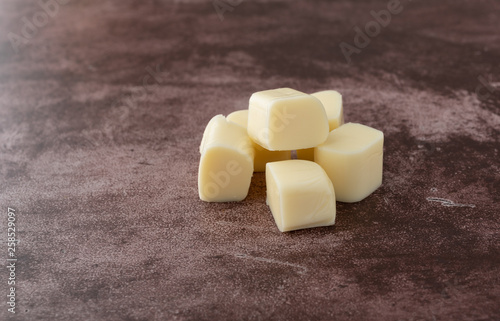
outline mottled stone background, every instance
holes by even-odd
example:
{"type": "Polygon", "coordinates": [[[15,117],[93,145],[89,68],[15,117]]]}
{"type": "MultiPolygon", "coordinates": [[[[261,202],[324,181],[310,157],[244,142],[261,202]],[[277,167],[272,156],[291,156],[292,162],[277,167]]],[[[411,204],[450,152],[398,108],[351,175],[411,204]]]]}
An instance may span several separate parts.
{"type": "MultiPolygon", "coordinates": [[[[2,0],[0,4],[0,221],[2,245],[6,241],[7,207],[15,208],[17,215],[16,315],[7,312],[7,268],[0,269],[0,319],[25,320],[500,320],[500,142],[500,2],[492,0],[404,1],[402,11],[347,63],[339,47],[342,42],[354,45],[355,27],[364,28],[373,18],[369,12],[385,9],[389,1],[225,1],[227,11],[219,17],[211,1],[114,0],[102,1],[72,1],[47,18],[36,1],[2,0]],[[280,234],[265,203],[264,174],[255,174],[248,198],[244,202],[215,204],[200,202],[197,192],[198,147],[205,126],[212,116],[246,108],[252,92],[286,86],[307,92],[334,88],[343,94],[346,121],[365,123],[385,132],[384,184],[360,204],[337,204],[336,226],[280,234]],[[13,34],[25,40],[12,47],[13,34]],[[28,31],[34,17],[39,27],[28,31]]],[[[7,244],[0,251],[3,263],[7,257],[7,244]]]]}

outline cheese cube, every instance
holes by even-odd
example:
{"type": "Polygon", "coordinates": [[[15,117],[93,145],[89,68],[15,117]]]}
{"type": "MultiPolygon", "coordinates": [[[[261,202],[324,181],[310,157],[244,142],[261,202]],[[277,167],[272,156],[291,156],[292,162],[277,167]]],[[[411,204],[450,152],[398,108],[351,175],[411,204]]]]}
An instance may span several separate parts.
{"type": "Polygon", "coordinates": [[[266,166],[267,203],[268,204],[278,228],[282,232],[313,227],[334,225],[335,221],[336,208],[334,188],[330,180],[324,170],[317,164],[313,162],[301,160],[288,160],[269,163],[266,166]]]}
{"type": "MultiPolygon", "coordinates": [[[[270,151],[252,141],[255,153],[254,162],[254,172],[265,172],[266,167],[266,163],[271,162],[283,160],[291,159],[291,151],[270,151]]],[[[248,110],[240,110],[232,113],[227,116],[227,120],[235,123],[241,126],[246,130],[248,122],[248,110]]]]}
{"type": "Polygon", "coordinates": [[[310,95],[288,88],[282,88],[278,89],[257,92],[252,95],[249,101],[248,133],[252,140],[268,150],[294,150],[314,147],[324,142],[328,136],[329,128],[328,121],[325,110],[318,99],[310,95]]]}
{"type": "Polygon", "coordinates": [[[323,105],[326,112],[329,124],[329,131],[333,130],[344,124],[343,108],[342,99],[342,95],[336,91],[332,90],[328,90],[310,94],[320,100],[323,105]]]}
{"type": "Polygon", "coordinates": [[[205,129],[200,147],[201,156],[198,174],[198,187],[200,199],[209,202],[217,202],[238,201],[242,200],[247,196],[253,172],[253,162],[254,152],[251,141],[244,129],[238,125],[227,121],[225,117],[221,115],[217,115],[211,119],[205,129]]]}
{"type": "Polygon", "coordinates": [[[325,142],[315,148],[315,162],[322,166],[328,175],[334,185],[337,201],[346,202],[355,202],[360,201],[369,195],[381,185],[382,181],[383,157],[383,143],[384,137],[382,132],[364,125],[353,123],[347,123],[332,131],[325,142]]]}

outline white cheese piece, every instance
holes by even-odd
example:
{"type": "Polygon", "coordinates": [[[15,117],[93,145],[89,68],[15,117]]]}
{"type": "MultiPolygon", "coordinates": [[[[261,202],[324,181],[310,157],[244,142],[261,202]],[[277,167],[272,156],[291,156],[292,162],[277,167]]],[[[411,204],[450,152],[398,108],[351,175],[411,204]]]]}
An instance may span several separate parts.
{"type": "Polygon", "coordinates": [[[200,147],[201,156],[198,174],[198,187],[200,199],[210,202],[217,202],[238,201],[242,200],[247,196],[253,172],[253,164],[254,152],[251,141],[247,134],[246,130],[240,126],[227,121],[225,117],[221,115],[217,115],[212,118],[205,129],[200,147]]]}
{"type": "Polygon", "coordinates": [[[360,201],[365,198],[378,188],[382,182],[383,158],[383,145],[384,137],[382,132],[364,125],[353,123],[347,123],[332,131],[325,142],[315,148],[314,160],[323,167],[334,185],[337,201],[346,202],[355,202],[360,201]]]}
{"type": "Polygon", "coordinates": [[[324,142],[328,134],[329,125],[325,110],[319,100],[312,96],[290,88],[281,88],[278,89],[262,91],[254,93],[251,97],[249,103],[248,133],[252,140],[268,150],[294,150],[314,147],[324,142]]]}
{"type": "Polygon", "coordinates": [[[324,170],[317,164],[313,162],[301,160],[288,160],[276,162],[268,163],[266,169],[267,203],[271,210],[273,216],[278,228],[282,232],[313,227],[334,225],[335,221],[336,208],[334,188],[330,180],[324,170]]]}

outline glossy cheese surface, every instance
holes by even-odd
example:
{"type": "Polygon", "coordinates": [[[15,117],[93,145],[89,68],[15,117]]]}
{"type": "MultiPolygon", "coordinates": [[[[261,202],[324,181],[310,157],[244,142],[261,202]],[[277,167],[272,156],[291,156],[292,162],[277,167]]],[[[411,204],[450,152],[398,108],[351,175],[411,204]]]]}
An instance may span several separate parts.
{"type": "Polygon", "coordinates": [[[324,170],[317,164],[313,162],[302,160],[288,160],[278,162],[268,163],[266,167],[266,185],[267,203],[270,208],[278,229],[282,232],[313,227],[334,225],[335,221],[336,209],[334,188],[330,180],[324,170]]]}
{"type": "Polygon", "coordinates": [[[253,164],[254,152],[252,143],[244,129],[240,126],[228,121],[221,115],[217,115],[212,118],[205,129],[200,147],[201,156],[198,173],[198,187],[200,199],[210,202],[217,202],[238,201],[242,200],[247,196],[253,171],[253,164]]]}
{"type": "Polygon", "coordinates": [[[364,125],[353,123],[347,123],[332,131],[325,142],[315,148],[315,162],[322,166],[330,178],[334,186],[337,200],[343,202],[355,202],[360,201],[369,195],[381,185],[382,181],[383,159],[383,145],[384,137],[382,132],[378,130],[364,125]]]}
{"type": "Polygon", "coordinates": [[[325,141],[329,131],[328,121],[325,110],[319,100],[312,96],[290,88],[275,89],[257,92],[252,95],[249,101],[248,133],[252,140],[261,146],[271,151],[278,150],[294,150],[314,147],[325,141]]]}

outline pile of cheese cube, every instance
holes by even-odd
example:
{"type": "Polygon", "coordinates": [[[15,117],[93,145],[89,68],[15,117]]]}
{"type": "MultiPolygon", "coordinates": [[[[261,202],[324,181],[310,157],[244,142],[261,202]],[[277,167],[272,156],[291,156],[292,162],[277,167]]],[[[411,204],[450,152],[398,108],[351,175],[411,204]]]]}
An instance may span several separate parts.
{"type": "Polygon", "coordinates": [[[212,118],[205,129],[200,147],[201,156],[198,177],[199,199],[210,202],[242,201],[247,196],[253,172],[265,172],[267,201],[278,228],[281,232],[313,227],[334,225],[336,213],[336,202],[356,202],[366,198],[382,184],[383,150],[383,132],[354,122],[344,124],[342,97],[337,91],[329,90],[309,95],[290,88],[281,88],[257,92],[250,97],[248,110],[235,111],[226,117],[219,115],[212,118]],[[292,159],[292,150],[296,150],[297,159],[292,159]]]}

